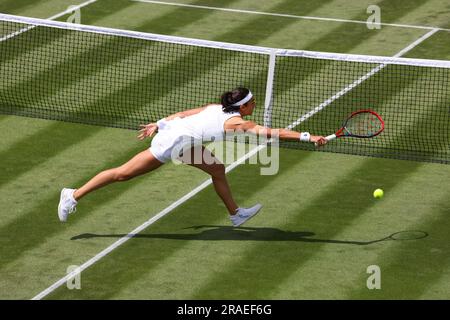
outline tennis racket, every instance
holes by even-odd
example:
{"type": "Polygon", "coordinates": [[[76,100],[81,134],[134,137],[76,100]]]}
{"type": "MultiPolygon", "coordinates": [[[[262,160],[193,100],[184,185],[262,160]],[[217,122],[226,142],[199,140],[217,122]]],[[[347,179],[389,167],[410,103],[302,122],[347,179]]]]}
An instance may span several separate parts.
{"type": "Polygon", "coordinates": [[[342,127],[335,133],[324,138],[328,141],[343,137],[370,138],[374,137],[380,134],[384,129],[384,122],[380,115],[375,112],[371,110],[358,110],[360,111],[353,112],[345,121],[342,127]]]}

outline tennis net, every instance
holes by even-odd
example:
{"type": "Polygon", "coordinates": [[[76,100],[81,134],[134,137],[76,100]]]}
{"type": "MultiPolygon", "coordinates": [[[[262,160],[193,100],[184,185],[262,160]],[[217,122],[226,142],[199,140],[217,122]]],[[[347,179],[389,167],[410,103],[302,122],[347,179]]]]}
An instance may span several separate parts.
{"type": "MultiPolygon", "coordinates": [[[[137,129],[139,124],[157,120],[169,114],[208,103],[217,103],[222,92],[238,86],[248,86],[255,95],[259,106],[250,119],[268,126],[310,132],[317,135],[329,135],[338,129],[349,114],[359,109],[372,109],[383,117],[386,127],[382,134],[372,139],[347,138],[332,142],[319,150],[359,155],[444,163],[450,164],[450,61],[397,58],[286,50],[215,42],[80,25],[0,14],[0,66],[2,70],[0,102],[0,113],[131,129],[137,129]]],[[[310,144],[291,142],[279,142],[282,147],[315,150],[310,144]]]]}

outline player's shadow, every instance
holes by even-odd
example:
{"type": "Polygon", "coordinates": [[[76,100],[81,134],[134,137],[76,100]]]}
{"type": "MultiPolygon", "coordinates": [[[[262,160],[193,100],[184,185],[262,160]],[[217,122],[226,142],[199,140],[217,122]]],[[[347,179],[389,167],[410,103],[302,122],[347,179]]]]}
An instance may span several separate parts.
{"type": "Polygon", "coordinates": [[[369,241],[360,241],[312,238],[316,233],[305,231],[284,231],[279,229],[262,227],[258,228],[248,227],[238,227],[211,225],[202,225],[185,228],[195,230],[204,229],[199,233],[179,233],[157,234],[98,234],[86,233],[75,236],[70,239],[74,240],[96,238],[117,238],[128,237],[150,239],[192,240],[222,241],[227,240],[256,241],[291,241],[321,243],[342,244],[355,245],[367,245],[387,240],[411,240],[420,239],[428,236],[427,232],[419,231],[400,231],[383,238],[369,241]]]}

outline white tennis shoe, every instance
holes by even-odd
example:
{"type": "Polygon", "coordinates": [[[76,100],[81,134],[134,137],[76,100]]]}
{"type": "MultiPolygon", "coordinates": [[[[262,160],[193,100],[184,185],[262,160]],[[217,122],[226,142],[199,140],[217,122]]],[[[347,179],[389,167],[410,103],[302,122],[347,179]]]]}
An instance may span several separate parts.
{"type": "Polygon", "coordinates": [[[261,210],[262,206],[261,204],[256,204],[255,206],[248,208],[239,208],[237,209],[237,213],[234,215],[230,215],[230,219],[234,227],[237,227],[241,225],[254,216],[261,210]]]}
{"type": "Polygon", "coordinates": [[[67,220],[68,215],[75,212],[76,210],[77,201],[73,198],[74,189],[63,188],[61,192],[59,205],[58,206],[58,216],[61,222],[66,222],[67,220]]]}

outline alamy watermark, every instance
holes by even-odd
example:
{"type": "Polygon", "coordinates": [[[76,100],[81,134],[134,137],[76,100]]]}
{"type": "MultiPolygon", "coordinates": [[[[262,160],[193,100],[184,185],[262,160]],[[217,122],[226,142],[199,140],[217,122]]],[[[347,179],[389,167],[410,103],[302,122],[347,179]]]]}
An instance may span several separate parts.
{"type": "Polygon", "coordinates": [[[66,21],[69,23],[81,24],[81,11],[79,7],[77,6],[72,5],[67,8],[72,12],[70,12],[71,14],[66,21]]]}
{"type": "Polygon", "coordinates": [[[81,288],[81,269],[79,266],[75,265],[69,265],[66,272],[69,277],[66,282],[66,285],[69,290],[71,290],[75,289],[80,290],[81,288]]]}
{"type": "Polygon", "coordinates": [[[367,9],[367,13],[370,14],[366,22],[366,25],[368,29],[381,29],[381,10],[379,6],[375,5],[369,5],[367,9]]]}
{"type": "Polygon", "coordinates": [[[371,265],[369,266],[368,266],[366,271],[368,274],[372,274],[367,278],[366,285],[369,290],[377,289],[381,289],[381,270],[379,266],[377,265],[371,265]]]}

